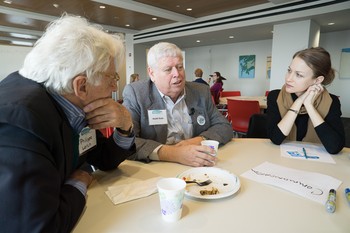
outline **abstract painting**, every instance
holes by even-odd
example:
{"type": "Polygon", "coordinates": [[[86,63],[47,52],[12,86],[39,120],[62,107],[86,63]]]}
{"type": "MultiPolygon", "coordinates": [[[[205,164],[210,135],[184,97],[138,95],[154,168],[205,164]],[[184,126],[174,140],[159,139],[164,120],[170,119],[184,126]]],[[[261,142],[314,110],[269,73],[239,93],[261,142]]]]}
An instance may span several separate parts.
{"type": "Polygon", "coordinates": [[[239,56],[239,78],[254,78],[255,74],[255,55],[241,55],[243,56],[239,56]]]}

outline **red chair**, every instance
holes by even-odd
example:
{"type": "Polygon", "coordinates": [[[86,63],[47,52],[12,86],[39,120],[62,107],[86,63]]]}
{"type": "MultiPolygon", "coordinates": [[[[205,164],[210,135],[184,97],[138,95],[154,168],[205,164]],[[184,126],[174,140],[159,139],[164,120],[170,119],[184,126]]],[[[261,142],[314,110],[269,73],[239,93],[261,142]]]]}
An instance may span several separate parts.
{"type": "Polygon", "coordinates": [[[260,113],[260,109],[259,102],[254,100],[243,100],[227,99],[227,105],[229,118],[230,118],[233,131],[239,136],[246,135],[246,134],[248,130],[250,118],[253,114],[258,114],[260,113]]]}
{"type": "Polygon", "coordinates": [[[220,97],[224,97],[235,96],[241,96],[241,92],[239,91],[222,91],[220,95],[220,97]]]}

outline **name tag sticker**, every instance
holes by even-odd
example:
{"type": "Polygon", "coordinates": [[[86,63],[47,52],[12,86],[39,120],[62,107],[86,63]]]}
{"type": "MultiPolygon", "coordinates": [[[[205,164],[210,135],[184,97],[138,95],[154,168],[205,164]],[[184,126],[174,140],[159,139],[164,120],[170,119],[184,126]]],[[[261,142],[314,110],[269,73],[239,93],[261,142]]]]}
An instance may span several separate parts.
{"type": "Polygon", "coordinates": [[[167,117],[166,110],[148,110],[149,125],[160,125],[167,124],[167,117]]]}
{"type": "Polygon", "coordinates": [[[96,134],[96,130],[94,129],[90,129],[89,127],[85,127],[81,132],[79,135],[79,155],[81,155],[97,145],[96,134]]]}

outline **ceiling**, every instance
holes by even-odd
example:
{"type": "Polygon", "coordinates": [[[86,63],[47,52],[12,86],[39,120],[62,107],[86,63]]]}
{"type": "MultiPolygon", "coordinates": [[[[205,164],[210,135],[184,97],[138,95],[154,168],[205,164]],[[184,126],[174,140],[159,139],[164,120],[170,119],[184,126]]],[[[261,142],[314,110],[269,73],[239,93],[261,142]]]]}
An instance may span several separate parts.
{"type": "Polygon", "coordinates": [[[217,0],[213,1],[195,0],[74,0],[0,0],[0,44],[10,45],[21,43],[30,45],[40,37],[47,24],[65,12],[86,17],[91,21],[102,25],[109,32],[121,32],[132,36],[135,44],[150,46],[159,41],[167,41],[177,44],[180,48],[184,48],[260,40],[272,39],[273,25],[304,20],[312,20],[318,24],[322,33],[327,32],[346,30],[350,30],[350,1],[338,0],[340,1],[324,0],[315,1],[265,0],[217,0]],[[328,23],[334,23],[331,27],[328,23]]]}

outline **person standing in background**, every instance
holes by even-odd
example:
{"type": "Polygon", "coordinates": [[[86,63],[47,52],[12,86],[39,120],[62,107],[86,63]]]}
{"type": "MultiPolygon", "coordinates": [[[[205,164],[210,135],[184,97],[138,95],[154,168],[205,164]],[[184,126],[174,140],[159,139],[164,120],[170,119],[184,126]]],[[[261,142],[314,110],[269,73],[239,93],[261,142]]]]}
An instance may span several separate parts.
{"type": "Polygon", "coordinates": [[[214,72],[214,74],[210,76],[213,78],[213,84],[210,88],[211,93],[213,97],[215,104],[218,105],[220,101],[220,92],[224,91],[223,90],[223,81],[221,80],[226,80],[225,78],[221,77],[221,76],[220,72],[214,72]]]}
{"type": "Polygon", "coordinates": [[[300,141],[316,143],[322,143],[326,150],[331,154],[335,154],[341,151],[345,144],[345,136],[344,127],[341,118],[341,109],[340,102],[338,97],[328,92],[325,86],[331,84],[335,76],[331,63],[330,55],[327,51],[320,47],[315,47],[302,50],[295,53],[286,73],[285,82],[281,90],[276,90],[270,91],[267,98],[268,130],[268,135],[273,143],[279,145],[285,140],[300,141]]]}
{"type": "Polygon", "coordinates": [[[14,72],[0,82],[0,218],[1,232],[29,232],[33,233],[44,232],[71,232],[84,210],[87,196],[87,189],[93,178],[91,174],[94,169],[107,170],[114,169],[135,151],[134,136],[131,117],[126,108],[112,99],[111,94],[117,87],[116,64],[122,64],[125,51],[122,39],[104,32],[102,27],[90,23],[82,17],[64,14],[62,17],[52,22],[26,57],[23,66],[19,72],[14,72]],[[105,138],[97,129],[116,127],[113,137],[105,138]]]}
{"type": "Polygon", "coordinates": [[[202,79],[203,73],[202,69],[198,68],[197,68],[194,73],[196,78],[193,82],[201,83],[209,86],[209,85],[206,81],[202,79]]]}
{"type": "Polygon", "coordinates": [[[130,83],[132,83],[138,81],[139,81],[139,74],[135,73],[133,74],[131,74],[130,77],[130,83]]]}

